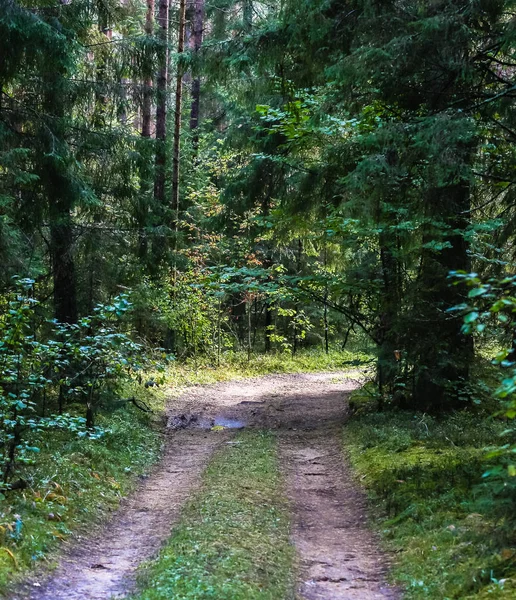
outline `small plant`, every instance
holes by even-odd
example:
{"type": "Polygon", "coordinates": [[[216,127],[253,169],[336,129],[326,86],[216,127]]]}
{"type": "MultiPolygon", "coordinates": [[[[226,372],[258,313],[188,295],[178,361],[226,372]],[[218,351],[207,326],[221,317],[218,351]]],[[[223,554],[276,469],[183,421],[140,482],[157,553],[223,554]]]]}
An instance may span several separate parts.
{"type": "MultiPolygon", "coordinates": [[[[40,449],[36,446],[32,446],[27,440],[27,433],[49,425],[48,421],[38,414],[38,407],[45,404],[47,391],[53,384],[53,364],[58,369],[61,348],[59,344],[43,343],[37,340],[33,328],[34,307],[38,303],[29,296],[34,281],[27,279],[18,279],[15,291],[8,300],[7,309],[0,320],[0,462],[2,471],[3,491],[7,489],[16,463],[25,464],[33,462],[34,456],[40,449]]],[[[64,419],[60,421],[59,426],[65,425],[64,419]]]]}
{"type": "MultiPolygon", "coordinates": [[[[115,396],[125,380],[130,379],[142,370],[144,362],[142,346],[136,343],[127,335],[118,331],[120,321],[131,306],[126,296],[122,295],[115,298],[111,304],[96,306],[93,316],[81,318],[77,324],[65,324],[53,322],[55,335],[60,341],[61,357],[60,398],[65,396],[69,402],[75,400],[85,405],[86,427],[91,429],[94,425],[95,411],[104,399],[115,396]]],[[[62,410],[62,401],[59,408],[62,410]]]]}

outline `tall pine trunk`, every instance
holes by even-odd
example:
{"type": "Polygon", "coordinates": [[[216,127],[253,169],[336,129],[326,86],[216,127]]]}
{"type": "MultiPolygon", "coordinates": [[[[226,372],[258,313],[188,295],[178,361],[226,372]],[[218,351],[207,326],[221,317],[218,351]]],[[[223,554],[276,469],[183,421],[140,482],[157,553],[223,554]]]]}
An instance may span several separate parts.
{"type": "MultiPolygon", "coordinates": [[[[107,89],[107,64],[106,55],[107,47],[102,44],[98,50],[98,57],[96,73],[96,88],[95,95],[96,101],[95,112],[93,121],[96,127],[100,129],[106,127],[106,123],[108,114],[109,100],[107,89]]],[[[106,6],[101,4],[99,7],[99,18],[98,27],[100,32],[105,36],[107,41],[111,41],[112,37],[112,31],[109,24],[109,14],[106,9],[106,6]]]]}
{"type": "MultiPolygon", "coordinates": [[[[59,321],[65,323],[76,323],[78,318],[77,299],[77,287],[75,267],[73,252],[74,239],[73,230],[73,223],[71,211],[71,204],[67,198],[54,196],[50,213],[51,224],[50,229],[50,251],[52,262],[54,293],[53,292],[55,318],[59,321]]],[[[50,175],[50,180],[54,180],[54,175],[50,175]]]]}
{"type": "MultiPolygon", "coordinates": [[[[190,128],[192,132],[192,143],[195,152],[197,149],[199,139],[197,129],[199,125],[200,111],[201,79],[198,74],[193,77],[191,94],[192,98],[190,118],[190,128]]],[[[192,31],[192,35],[190,39],[191,48],[197,55],[201,49],[203,38],[205,4],[205,0],[194,0],[194,10],[192,31]]]]}
{"type": "Polygon", "coordinates": [[[65,136],[63,121],[66,110],[64,105],[63,82],[60,74],[53,74],[46,83],[47,88],[44,101],[45,112],[49,117],[48,125],[44,127],[44,149],[40,177],[48,204],[48,212],[50,224],[50,237],[49,250],[51,259],[53,283],[54,315],[57,320],[64,323],[76,323],[78,319],[76,274],[74,256],[74,230],[72,214],[77,194],[72,175],[68,173],[66,167],[68,150],[63,142],[65,136]]]}
{"type": "MultiPolygon", "coordinates": [[[[152,114],[153,84],[153,53],[148,47],[145,51],[145,57],[143,71],[143,90],[142,113],[142,137],[147,138],[151,137],[152,114]]],[[[154,20],[155,0],[147,0],[147,7],[145,27],[145,33],[148,39],[148,45],[149,47],[154,33],[154,20]]]]}
{"type": "Polygon", "coordinates": [[[380,319],[380,327],[377,335],[379,344],[378,363],[378,384],[381,395],[386,391],[392,393],[395,379],[398,369],[396,353],[398,347],[397,324],[401,302],[401,289],[398,259],[395,252],[396,244],[396,235],[390,232],[385,224],[379,236],[380,259],[383,283],[382,300],[380,319]]]}
{"type": "Polygon", "coordinates": [[[160,0],[159,5],[158,20],[160,45],[158,55],[158,60],[159,68],[156,88],[157,92],[156,103],[156,148],[155,167],[154,196],[156,205],[158,209],[162,209],[165,203],[166,159],[166,134],[167,110],[168,65],[169,55],[168,49],[169,0],[160,0]]]}
{"type": "MultiPolygon", "coordinates": [[[[174,127],[173,152],[172,179],[172,207],[174,223],[174,228],[177,234],[180,207],[179,198],[180,157],[181,133],[181,121],[183,90],[183,68],[181,62],[181,56],[184,52],[184,48],[186,21],[186,0],[180,0],[179,9],[178,36],[178,43],[177,50],[179,61],[177,66],[175,100],[174,127]]],[[[177,239],[173,243],[177,245],[177,239]]]]}
{"type": "MultiPolygon", "coordinates": [[[[266,353],[270,353],[272,348],[271,337],[273,326],[273,305],[269,298],[266,298],[265,317],[264,344],[264,349],[266,353]]],[[[262,202],[262,214],[264,218],[268,217],[270,213],[271,194],[272,182],[272,172],[269,171],[267,174],[270,178],[266,190],[266,194],[262,202]]],[[[272,252],[267,241],[265,244],[263,260],[262,261],[264,269],[269,269],[272,265],[272,252]]]]}
{"type": "MultiPolygon", "coordinates": [[[[144,139],[150,140],[152,135],[152,115],[154,72],[154,52],[152,48],[155,20],[155,0],[147,0],[147,7],[145,29],[147,40],[143,64],[143,88],[141,134],[144,139]]],[[[150,149],[150,142],[146,142],[143,147],[140,171],[140,189],[137,202],[136,215],[138,230],[138,257],[146,264],[148,249],[147,229],[149,217],[149,205],[152,186],[152,168],[151,157],[146,154],[150,149]]]]}

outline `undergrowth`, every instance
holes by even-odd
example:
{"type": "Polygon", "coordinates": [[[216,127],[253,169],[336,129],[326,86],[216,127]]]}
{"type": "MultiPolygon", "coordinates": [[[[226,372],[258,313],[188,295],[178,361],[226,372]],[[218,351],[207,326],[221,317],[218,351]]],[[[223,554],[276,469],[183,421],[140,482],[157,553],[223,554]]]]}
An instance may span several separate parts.
{"type": "Polygon", "coordinates": [[[28,569],[33,569],[41,559],[51,560],[58,545],[69,537],[72,531],[82,526],[91,526],[102,521],[109,512],[117,508],[120,498],[134,486],[137,476],[143,474],[159,457],[161,442],[159,433],[151,426],[149,417],[132,407],[98,418],[98,426],[105,432],[98,439],[80,438],[68,431],[54,431],[42,434],[39,444],[41,449],[36,466],[21,472],[29,486],[25,489],[9,492],[0,503],[0,593],[5,592],[6,586],[23,577],[28,569]]]}
{"type": "Polygon", "coordinates": [[[179,524],[174,529],[172,536],[156,561],[150,565],[144,577],[143,591],[132,600],[206,599],[229,600],[285,600],[293,597],[293,568],[294,552],[289,540],[289,511],[283,492],[278,468],[276,440],[272,434],[261,432],[243,432],[225,447],[210,463],[204,475],[202,488],[185,507],[179,524]]]}
{"type": "Polygon", "coordinates": [[[172,363],[166,372],[166,381],[173,386],[180,386],[196,384],[208,384],[231,380],[270,374],[331,371],[361,368],[370,363],[372,359],[370,355],[364,352],[347,350],[341,351],[332,351],[327,354],[318,349],[312,350],[303,350],[294,355],[288,353],[252,354],[249,360],[245,352],[229,352],[222,355],[218,364],[215,359],[207,357],[196,357],[182,363],[172,363]]]}
{"type": "MultiPolygon", "coordinates": [[[[344,443],[354,466],[369,494],[374,507],[373,516],[387,546],[396,556],[393,577],[406,591],[405,600],[440,599],[482,600],[492,598],[501,599],[516,598],[516,543],[512,521],[506,509],[504,497],[482,475],[487,470],[486,448],[497,443],[504,424],[478,411],[454,413],[437,420],[425,414],[396,411],[368,412],[363,407],[345,428],[344,443]]],[[[354,394],[358,405],[365,400],[362,390],[354,394]]]]}

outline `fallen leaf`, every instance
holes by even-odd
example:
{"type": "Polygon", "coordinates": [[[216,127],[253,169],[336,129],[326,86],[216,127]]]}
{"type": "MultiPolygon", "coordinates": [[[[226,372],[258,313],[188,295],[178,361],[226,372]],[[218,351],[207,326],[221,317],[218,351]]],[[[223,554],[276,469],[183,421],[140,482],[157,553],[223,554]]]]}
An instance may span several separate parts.
{"type": "Polygon", "coordinates": [[[1,547],[0,550],[2,550],[7,553],[12,560],[15,567],[16,568],[18,568],[18,565],[17,560],[15,556],[12,551],[7,548],[3,547],[1,547]]]}

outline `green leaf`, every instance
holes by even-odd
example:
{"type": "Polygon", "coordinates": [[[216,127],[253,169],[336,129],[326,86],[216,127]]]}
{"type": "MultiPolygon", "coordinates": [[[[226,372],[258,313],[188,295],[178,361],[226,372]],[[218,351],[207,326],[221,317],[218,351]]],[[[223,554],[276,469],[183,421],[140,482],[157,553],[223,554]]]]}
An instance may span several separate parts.
{"type": "Polygon", "coordinates": [[[474,322],[478,319],[479,315],[479,313],[475,311],[473,311],[464,316],[464,321],[466,324],[470,324],[474,322]]]}
{"type": "Polygon", "coordinates": [[[485,294],[489,291],[487,287],[479,287],[473,289],[469,291],[468,296],[470,298],[472,298],[480,296],[485,294]]]}

